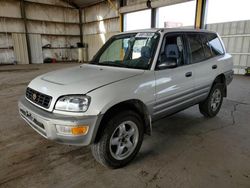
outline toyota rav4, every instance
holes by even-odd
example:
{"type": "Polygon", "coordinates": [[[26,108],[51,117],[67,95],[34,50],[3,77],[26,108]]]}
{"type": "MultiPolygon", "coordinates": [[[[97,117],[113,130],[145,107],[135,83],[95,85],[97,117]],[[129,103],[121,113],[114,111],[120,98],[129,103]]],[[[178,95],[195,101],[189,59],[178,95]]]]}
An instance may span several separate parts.
{"type": "Polygon", "coordinates": [[[89,63],[65,69],[52,72],[39,76],[30,82],[26,90],[26,95],[19,100],[19,111],[21,116],[31,127],[45,138],[64,144],[84,146],[89,145],[96,160],[107,167],[116,168],[124,166],[134,158],[140,149],[145,134],[151,134],[152,128],[152,122],[197,104],[201,113],[207,117],[213,117],[219,112],[223,99],[227,94],[227,85],[232,81],[233,71],[232,56],[226,53],[225,48],[218,34],[205,30],[161,29],[151,29],[121,33],[110,38],[97,53],[89,63]]]}

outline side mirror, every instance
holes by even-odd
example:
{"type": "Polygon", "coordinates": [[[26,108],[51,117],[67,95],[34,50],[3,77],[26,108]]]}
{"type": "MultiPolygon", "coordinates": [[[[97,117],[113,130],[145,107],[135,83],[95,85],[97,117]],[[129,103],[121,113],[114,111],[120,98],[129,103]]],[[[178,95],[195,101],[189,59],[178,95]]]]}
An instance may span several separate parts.
{"type": "Polygon", "coordinates": [[[177,60],[174,58],[168,58],[166,61],[160,62],[157,64],[157,70],[162,70],[166,69],[173,68],[177,67],[177,60]]]}

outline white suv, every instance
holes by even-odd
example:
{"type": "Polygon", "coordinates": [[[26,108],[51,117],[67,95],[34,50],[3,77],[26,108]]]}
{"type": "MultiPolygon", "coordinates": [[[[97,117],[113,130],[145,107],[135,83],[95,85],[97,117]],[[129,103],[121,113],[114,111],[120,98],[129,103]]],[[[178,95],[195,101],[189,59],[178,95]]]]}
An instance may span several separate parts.
{"type": "Polygon", "coordinates": [[[30,126],[45,138],[64,144],[75,145],[91,145],[93,155],[97,161],[108,167],[117,168],[125,165],[135,157],[141,147],[144,133],[151,135],[153,121],[187,108],[198,103],[200,111],[205,117],[213,117],[219,112],[223,99],[227,94],[227,85],[232,81],[233,65],[231,56],[226,53],[222,42],[218,34],[204,30],[160,29],[150,29],[123,33],[113,36],[98,52],[90,63],[75,67],[52,72],[39,76],[30,82],[27,88],[25,96],[20,99],[19,104],[20,115],[30,126]]]}

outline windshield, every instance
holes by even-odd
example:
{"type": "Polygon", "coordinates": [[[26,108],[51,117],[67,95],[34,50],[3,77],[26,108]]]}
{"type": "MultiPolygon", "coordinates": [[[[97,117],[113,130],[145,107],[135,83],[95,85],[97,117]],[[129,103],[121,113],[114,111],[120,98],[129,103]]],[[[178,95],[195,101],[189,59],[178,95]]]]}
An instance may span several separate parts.
{"type": "Polygon", "coordinates": [[[159,38],[159,34],[150,32],[146,32],[142,33],[138,33],[118,35],[111,38],[100,50],[94,58],[90,64],[96,64],[106,66],[114,66],[130,68],[141,69],[149,69],[151,65],[152,59],[158,43],[159,38]]]}

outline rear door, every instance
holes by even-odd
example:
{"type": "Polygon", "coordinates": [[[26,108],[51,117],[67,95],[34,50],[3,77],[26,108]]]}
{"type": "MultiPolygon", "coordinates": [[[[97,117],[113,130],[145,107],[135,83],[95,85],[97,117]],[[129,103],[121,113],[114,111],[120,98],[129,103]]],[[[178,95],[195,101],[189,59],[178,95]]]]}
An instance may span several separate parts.
{"type": "Polygon", "coordinates": [[[196,76],[195,81],[195,93],[198,101],[199,100],[200,101],[206,98],[210,90],[212,84],[217,74],[217,69],[218,67],[216,59],[214,58],[205,33],[187,33],[186,38],[187,36],[187,41],[189,45],[189,51],[190,63],[194,65],[195,65],[194,71],[196,76]]]}
{"type": "Polygon", "coordinates": [[[193,100],[192,92],[194,91],[194,83],[195,79],[194,70],[194,65],[188,63],[186,42],[183,33],[169,33],[164,37],[159,55],[157,64],[167,61],[168,58],[175,58],[178,64],[178,66],[174,68],[169,68],[158,70],[156,65],[155,75],[156,81],[156,102],[153,108],[153,119],[157,119],[159,118],[178,111],[191,105],[193,100]]]}

